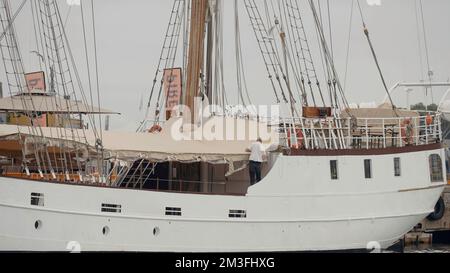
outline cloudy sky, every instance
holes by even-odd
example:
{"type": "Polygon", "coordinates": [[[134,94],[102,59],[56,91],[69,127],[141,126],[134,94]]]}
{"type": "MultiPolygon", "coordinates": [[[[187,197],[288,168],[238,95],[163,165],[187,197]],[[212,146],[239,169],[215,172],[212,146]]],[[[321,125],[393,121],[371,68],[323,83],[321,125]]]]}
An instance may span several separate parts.
{"type": "MultiPolygon", "coordinates": [[[[158,61],[165,31],[171,10],[172,0],[94,0],[96,23],[102,106],[121,112],[122,116],[112,118],[112,129],[134,130],[144,114],[139,108],[141,98],[147,99],[158,61]]],[[[366,1],[360,0],[365,18],[386,79],[389,86],[405,81],[416,82],[425,78],[427,72],[422,24],[416,20],[416,0],[382,0],[380,6],[369,6],[366,1]]],[[[352,0],[332,0],[330,4],[333,43],[336,67],[343,83],[344,79],[349,30],[351,23],[350,51],[345,93],[350,102],[380,102],[385,94],[366,40],[362,32],[361,19],[355,3],[353,19],[350,23],[352,0]]],[[[422,0],[430,65],[434,73],[434,81],[448,81],[450,77],[450,37],[448,33],[450,26],[450,1],[446,0],[422,0]]],[[[273,97],[260,54],[243,5],[242,0],[240,6],[242,43],[244,54],[245,69],[251,97],[254,103],[266,104],[275,102],[273,97]]],[[[87,91],[87,78],[80,10],[80,6],[70,6],[66,3],[77,1],[57,0],[61,8],[63,18],[67,18],[67,29],[72,48],[87,91]]],[[[17,18],[16,25],[25,66],[28,71],[39,70],[37,57],[29,52],[36,49],[30,5],[28,3],[17,18]]],[[[225,46],[225,82],[229,98],[236,98],[234,46],[225,46]]],[[[233,14],[233,1],[225,0],[224,9],[224,45],[234,45],[233,14]]],[[[316,37],[314,32],[309,8],[306,0],[299,0],[303,7],[305,20],[314,54],[318,56],[316,37]]],[[[401,106],[407,105],[404,89],[399,89],[398,94],[394,96],[395,103],[401,106]]],[[[411,103],[426,100],[423,90],[417,89],[411,96],[411,103]]],[[[90,10],[91,0],[83,0],[87,24],[91,25],[90,10]]],[[[440,88],[434,89],[434,101],[439,101],[446,89],[440,88]]],[[[88,45],[92,59],[92,31],[88,31],[88,45]]],[[[12,5],[14,11],[22,1],[13,0],[12,5]]],[[[325,8],[327,0],[319,0],[325,8]]],[[[0,79],[4,79],[4,73],[1,69],[0,79]]],[[[320,66],[320,59],[316,58],[317,66],[320,66]]]]}

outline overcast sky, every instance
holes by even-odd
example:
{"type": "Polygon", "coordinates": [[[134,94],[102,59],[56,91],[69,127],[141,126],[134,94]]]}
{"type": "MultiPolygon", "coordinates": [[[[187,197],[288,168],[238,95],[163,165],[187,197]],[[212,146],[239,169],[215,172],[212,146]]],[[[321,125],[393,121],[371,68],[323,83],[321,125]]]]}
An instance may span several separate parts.
{"type": "MultiPolygon", "coordinates": [[[[143,116],[143,112],[139,111],[141,97],[148,98],[171,10],[172,0],[95,0],[95,9],[102,103],[103,107],[121,112],[123,116],[112,118],[112,129],[134,130],[143,116]]],[[[389,87],[397,82],[406,81],[417,82],[425,77],[427,69],[426,65],[423,33],[421,23],[418,31],[416,17],[415,0],[381,0],[381,6],[368,6],[365,0],[360,0],[369,30],[389,87]]],[[[349,102],[380,102],[385,94],[366,40],[363,34],[360,16],[355,4],[354,14],[351,26],[350,50],[346,91],[349,102]]],[[[423,5],[430,65],[434,71],[434,81],[448,81],[450,77],[450,0],[425,0],[423,5]]],[[[274,102],[273,97],[260,54],[242,3],[240,7],[242,40],[246,73],[251,97],[254,103],[269,104],[274,102]]],[[[345,67],[352,0],[332,0],[330,6],[335,61],[340,78],[344,82],[345,67]]],[[[66,0],[57,0],[61,8],[63,18],[68,18],[67,29],[73,51],[87,91],[87,79],[80,11],[80,6],[72,6],[70,10],[66,0]]],[[[224,16],[225,62],[226,87],[230,98],[236,98],[234,51],[234,41],[233,23],[234,17],[231,0],[225,0],[224,16]]],[[[17,19],[16,24],[21,49],[27,71],[39,70],[37,57],[29,52],[36,49],[29,3],[17,19]]],[[[305,19],[314,53],[318,55],[316,37],[312,28],[312,21],[306,0],[300,0],[304,9],[305,19]]],[[[395,103],[401,106],[406,106],[406,96],[403,88],[394,97],[395,103]]],[[[412,94],[411,103],[425,100],[423,90],[417,90],[412,94]]],[[[439,101],[445,89],[435,89],[435,101],[439,101]]],[[[91,59],[92,57],[92,32],[88,32],[91,59]]],[[[90,12],[90,0],[84,0],[86,12],[90,12]]],[[[13,0],[12,4],[14,11],[21,1],[13,0]]],[[[320,59],[316,58],[317,66],[321,66],[320,59]]],[[[320,0],[324,7],[327,0],[320,0]]],[[[2,69],[1,80],[5,77],[2,69]]]]}

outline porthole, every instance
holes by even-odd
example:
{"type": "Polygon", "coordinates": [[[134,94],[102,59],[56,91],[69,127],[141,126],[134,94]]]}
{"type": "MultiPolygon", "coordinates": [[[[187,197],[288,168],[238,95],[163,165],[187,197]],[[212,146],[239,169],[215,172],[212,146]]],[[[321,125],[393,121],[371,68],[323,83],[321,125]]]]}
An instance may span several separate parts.
{"type": "Polygon", "coordinates": [[[108,226],[104,226],[102,230],[103,235],[107,236],[108,234],[109,236],[110,228],[108,226]]]}
{"type": "Polygon", "coordinates": [[[155,227],[153,230],[153,234],[154,236],[158,236],[160,232],[160,231],[159,227],[155,227]]]}
{"type": "Polygon", "coordinates": [[[37,220],[36,222],[35,220],[34,226],[36,230],[38,230],[42,228],[42,221],[41,220],[37,220]]]}

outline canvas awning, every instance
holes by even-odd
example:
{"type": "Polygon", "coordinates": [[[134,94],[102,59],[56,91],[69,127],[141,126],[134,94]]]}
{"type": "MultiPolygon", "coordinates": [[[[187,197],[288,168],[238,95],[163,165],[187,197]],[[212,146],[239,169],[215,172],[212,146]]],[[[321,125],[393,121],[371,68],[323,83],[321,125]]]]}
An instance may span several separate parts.
{"type": "Polygon", "coordinates": [[[47,93],[39,93],[33,92],[31,95],[27,94],[13,96],[0,99],[0,112],[21,112],[32,111],[48,113],[61,113],[68,114],[66,113],[95,114],[119,114],[119,113],[109,110],[91,106],[83,103],[83,102],[64,98],[55,94],[51,95],[47,93]]]}
{"type": "MultiPolygon", "coordinates": [[[[131,160],[139,158],[143,158],[154,161],[166,161],[197,162],[202,161],[212,163],[228,163],[248,160],[249,154],[245,151],[256,138],[247,133],[243,139],[229,140],[184,139],[177,139],[181,135],[175,136],[174,132],[177,130],[180,119],[173,119],[164,125],[161,133],[154,134],[150,133],[139,133],[115,132],[107,131],[103,132],[103,147],[108,156],[118,158],[124,160],[131,160]]],[[[92,130],[75,130],[56,128],[42,128],[44,136],[56,144],[62,141],[66,142],[85,143],[87,142],[91,147],[95,147],[97,138],[92,130]]],[[[36,134],[30,132],[29,127],[20,127],[13,125],[0,125],[0,139],[9,139],[18,137],[18,127],[21,135],[29,136],[36,134]]],[[[267,124],[256,123],[255,121],[244,120],[233,124],[235,136],[240,135],[243,129],[248,132],[255,126],[259,126],[262,128],[268,128],[267,124]]],[[[261,135],[267,147],[278,144],[277,133],[273,132],[265,136],[261,135]]],[[[230,118],[225,119],[217,117],[209,119],[209,125],[216,123],[226,122],[232,124],[234,119],[230,118]]],[[[206,131],[205,126],[190,131],[186,130],[182,134],[185,138],[189,135],[195,135],[199,136],[201,130],[206,131]]],[[[34,138],[30,138],[30,142],[34,138]]]]}
{"type": "MultiPolygon", "coordinates": [[[[349,112],[354,116],[358,118],[390,118],[415,117],[419,117],[420,115],[417,111],[413,111],[405,110],[398,109],[394,111],[392,108],[359,108],[357,109],[348,109],[349,112]]],[[[341,116],[345,118],[350,116],[349,115],[345,109],[343,112],[342,110],[341,116]]]]}
{"type": "Polygon", "coordinates": [[[441,103],[438,110],[440,112],[443,114],[443,118],[448,121],[450,121],[450,100],[446,100],[442,102],[441,103]]]}
{"type": "Polygon", "coordinates": [[[360,126],[364,126],[367,119],[368,124],[371,125],[375,124],[380,126],[383,121],[385,125],[399,125],[399,119],[406,118],[415,118],[420,117],[420,114],[416,111],[402,110],[398,109],[394,111],[392,108],[358,108],[356,109],[349,109],[341,111],[341,118],[345,119],[351,117],[357,118],[358,124],[360,126]]]}

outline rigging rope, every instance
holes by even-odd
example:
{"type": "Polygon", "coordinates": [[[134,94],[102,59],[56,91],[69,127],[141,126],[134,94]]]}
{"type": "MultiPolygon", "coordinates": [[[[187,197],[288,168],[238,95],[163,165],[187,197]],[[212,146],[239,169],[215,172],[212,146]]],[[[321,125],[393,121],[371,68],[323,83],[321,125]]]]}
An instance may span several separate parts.
{"type": "MultiPolygon", "coordinates": [[[[289,64],[293,64],[292,63],[289,57],[289,46],[292,46],[292,44],[287,42],[290,40],[286,37],[286,33],[283,26],[288,24],[284,22],[287,21],[286,11],[282,3],[285,1],[278,1],[278,5],[279,13],[281,21],[280,27],[278,30],[281,42],[282,52],[283,52],[285,69],[284,78],[287,88],[289,96],[289,102],[291,107],[291,111],[292,117],[295,117],[296,112],[295,99],[293,95],[292,88],[289,75],[289,64]],[[291,62],[288,62],[288,58],[289,60],[291,62]]],[[[289,30],[288,28],[288,32],[290,32],[289,30]]]]}
{"type": "MultiPolygon", "coordinates": [[[[187,15],[187,13],[190,8],[190,1],[188,1],[188,5],[186,5],[184,0],[174,0],[170,16],[169,22],[166,29],[165,36],[152,85],[144,119],[137,130],[138,131],[143,129],[142,127],[146,125],[146,122],[149,117],[149,112],[152,105],[153,97],[156,91],[156,87],[161,73],[163,73],[159,81],[160,86],[159,87],[158,96],[156,101],[155,118],[155,122],[159,120],[160,110],[160,103],[164,80],[164,69],[168,68],[170,64],[174,65],[180,32],[183,22],[188,29],[191,21],[182,19],[187,15]]],[[[184,50],[184,54],[187,54],[188,45],[183,44],[184,50]]],[[[188,40],[187,30],[184,34],[184,39],[188,40]]],[[[183,58],[184,65],[187,65],[186,58],[183,58]]],[[[187,79],[184,76],[184,82],[187,79]]],[[[185,85],[185,82],[182,84],[185,85]]]]}
{"type": "Polygon", "coordinates": [[[327,10],[328,16],[329,34],[330,45],[331,55],[331,56],[334,61],[334,56],[333,39],[332,32],[331,19],[331,15],[330,0],[327,0],[327,10]]]}
{"type": "Polygon", "coordinates": [[[365,22],[363,13],[359,0],[357,0],[358,8],[360,13],[365,35],[369,44],[373,57],[375,62],[384,87],[389,99],[392,106],[392,108],[397,116],[398,116],[398,114],[396,110],[396,107],[393,101],[390,93],[388,88],[383,74],[374,48],[372,42],[370,38],[369,32],[365,22]]]}
{"type": "MultiPolygon", "coordinates": [[[[30,119],[31,126],[27,126],[29,136],[33,140],[32,144],[34,147],[34,154],[39,174],[42,176],[42,171],[47,172],[47,168],[44,157],[48,155],[46,142],[39,143],[36,139],[39,135],[44,140],[42,128],[41,128],[40,124],[34,125],[33,119],[39,116],[33,100],[30,100],[32,110],[28,109],[25,100],[25,95],[31,95],[29,92],[29,88],[25,80],[25,73],[16,33],[14,27],[10,9],[10,5],[8,0],[3,0],[1,8],[5,13],[3,19],[3,12],[0,10],[0,22],[5,34],[6,45],[0,44],[0,48],[2,56],[10,93],[11,97],[18,95],[25,113],[25,116],[30,119]],[[15,88],[16,93],[12,92],[15,88]],[[7,53],[4,52],[6,47],[7,53]],[[9,58],[5,55],[8,54],[9,58]]],[[[21,131],[19,126],[17,123],[17,127],[19,139],[18,141],[22,149],[22,164],[28,175],[29,171],[28,165],[29,161],[26,156],[25,145],[26,138],[22,139],[21,131]]],[[[52,167],[50,162],[50,158],[48,156],[49,170],[52,171],[52,167]]],[[[13,112],[14,117],[17,117],[16,112],[13,112]]],[[[13,108],[16,109],[12,100],[13,108]]]]}
{"type": "MultiPolygon", "coordinates": [[[[310,5],[313,15],[315,21],[316,29],[319,37],[319,43],[322,47],[324,57],[327,62],[327,66],[330,72],[333,77],[333,83],[329,82],[330,89],[331,93],[331,84],[335,85],[335,90],[339,91],[341,100],[342,100],[344,106],[348,109],[349,105],[345,95],[336,70],[333,59],[331,57],[330,51],[327,44],[323,28],[313,0],[309,0],[310,5]]],[[[332,99],[334,97],[330,95],[332,99]]],[[[337,93],[335,96],[337,97],[337,93]]],[[[334,105],[338,105],[337,103],[334,105]]]]}
{"type": "Polygon", "coordinates": [[[32,16],[34,33],[35,37],[36,47],[36,51],[32,51],[31,53],[36,53],[38,56],[38,58],[40,70],[44,70],[42,66],[44,61],[43,58],[44,58],[41,53],[41,51],[39,47],[39,41],[37,28],[36,23],[36,12],[34,7],[34,3],[32,0],[30,3],[32,16]]]}
{"type": "MultiPolygon", "coordinates": [[[[70,88],[71,78],[67,82],[65,75],[66,70],[63,67],[63,63],[62,63],[65,58],[61,56],[60,51],[64,47],[60,47],[58,41],[61,36],[56,34],[56,29],[59,26],[57,18],[54,18],[54,16],[57,12],[56,7],[56,3],[49,0],[44,1],[43,2],[45,12],[41,9],[41,16],[46,16],[47,24],[43,23],[43,25],[47,27],[48,34],[44,32],[44,36],[46,35],[47,40],[46,41],[47,50],[48,54],[48,59],[53,63],[50,67],[55,68],[55,64],[57,64],[57,68],[56,72],[58,75],[61,81],[56,80],[57,89],[59,89],[59,83],[62,88],[64,97],[68,97],[71,92],[67,89],[70,88]],[[53,5],[53,11],[51,10],[53,5]]],[[[68,174],[70,170],[73,174],[74,169],[70,153],[67,148],[63,154],[65,169],[65,173],[68,174]]],[[[75,136],[73,125],[69,121],[72,139],[76,143],[75,136]]],[[[66,102],[67,109],[69,118],[71,114],[70,106],[67,101],[66,102]]],[[[66,139],[69,139],[67,131],[67,128],[59,129],[64,132],[66,139]]],[[[79,164],[79,161],[76,162],[79,164]]]]}
{"type": "MultiPolygon", "coordinates": [[[[84,46],[86,66],[88,79],[88,84],[90,100],[90,104],[93,112],[94,108],[93,92],[92,89],[90,61],[88,51],[86,28],[84,10],[84,6],[83,4],[84,0],[81,0],[80,3],[81,14],[82,30],[84,46]]],[[[94,121],[92,125],[96,130],[97,126],[96,128],[96,122],[94,121]]]]}
{"type": "MultiPolygon", "coordinates": [[[[46,0],[45,2],[40,0],[46,8],[46,13],[41,9],[41,17],[45,17],[47,21],[47,24],[41,19],[43,31],[43,36],[48,39],[49,44],[46,44],[47,50],[47,57],[53,64],[57,63],[58,67],[56,85],[54,91],[59,93],[59,86],[62,87],[63,94],[66,98],[73,94],[75,101],[78,101],[74,83],[72,79],[72,71],[70,67],[71,64],[75,75],[83,103],[88,104],[82,85],[80,76],[77,69],[65,29],[63,27],[63,22],[57,2],[46,0]],[[46,26],[49,33],[51,30],[51,34],[46,34],[43,26],[46,26]],[[59,77],[62,82],[57,82],[59,77]],[[53,11],[51,8],[53,5],[53,11]]],[[[72,139],[76,146],[81,143],[81,138],[79,134],[79,130],[74,130],[72,122],[70,122],[70,129],[72,132],[72,139]],[[78,141],[74,138],[77,137],[78,141]]],[[[73,113],[80,113],[80,107],[78,103],[75,106],[76,110],[74,112],[66,99],[67,114],[69,119],[73,113]]],[[[89,154],[89,142],[88,142],[84,126],[82,126],[81,131],[83,134],[84,144],[88,150],[87,151],[89,154]]],[[[88,113],[87,116],[91,123],[95,125],[95,118],[93,117],[94,113],[88,113]]],[[[93,132],[96,139],[98,139],[98,134],[95,126],[93,132]]],[[[77,159],[78,167],[80,171],[80,161],[77,159]]],[[[70,159],[71,170],[73,173],[72,161],[70,159]]],[[[55,71],[51,66],[51,75],[55,71]]],[[[78,159],[78,147],[75,151],[78,159]]],[[[67,161],[66,156],[64,152],[64,160],[67,161]]],[[[64,133],[67,135],[64,127],[64,133]]],[[[70,152],[68,157],[71,158],[70,152]]],[[[63,132],[62,128],[59,129],[63,132]]]]}
{"type": "MultiPolygon", "coordinates": [[[[39,34],[43,32],[42,29],[41,22],[39,19],[39,13],[37,3],[38,0],[33,0],[29,3],[31,3],[31,8],[33,23],[33,27],[35,36],[36,44],[36,51],[31,52],[38,55],[39,62],[39,66],[42,71],[49,71],[47,64],[45,60],[44,45],[42,35],[39,34]]],[[[54,164],[51,163],[51,158],[49,153],[47,149],[46,150],[47,156],[49,160],[49,165],[53,176],[56,169],[56,171],[60,170],[58,163],[56,149],[53,149],[53,156],[54,164]]],[[[54,139],[55,138],[61,138],[58,130],[56,130],[56,136],[54,136],[53,130],[50,130],[50,138],[54,139]]],[[[48,101],[46,99],[45,103],[45,107],[49,108],[50,106],[48,101]]],[[[50,83],[50,91],[51,93],[54,89],[50,83]]],[[[52,79],[53,77],[51,74],[50,78],[52,79]]]]}
{"type": "MultiPolygon", "coordinates": [[[[281,3],[279,6],[281,19],[283,19],[282,13],[284,15],[284,19],[287,30],[287,38],[285,34],[282,34],[282,40],[286,46],[285,51],[285,62],[288,61],[293,71],[295,82],[298,87],[298,95],[301,102],[302,106],[308,105],[306,92],[302,83],[300,76],[303,72],[301,66],[298,45],[298,41],[294,38],[295,34],[293,21],[293,17],[295,18],[291,12],[290,6],[287,1],[283,1],[284,3],[282,10],[281,7],[281,3]],[[291,55],[296,56],[291,58],[291,55]]],[[[288,69],[286,67],[287,73],[288,75],[288,69]]]]}
{"type": "Polygon", "coordinates": [[[15,20],[18,15],[21,11],[25,4],[26,4],[27,0],[23,0],[19,7],[12,17],[11,20],[6,27],[5,27],[3,32],[0,37],[0,42],[1,42],[7,33],[14,23],[15,20]]]}
{"type": "MultiPolygon", "coordinates": [[[[300,5],[298,4],[298,0],[289,0],[290,2],[286,4],[289,14],[289,10],[292,18],[291,28],[296,31],[292,31],[293,36],[292,39],[296,48],[297,53],[297,58],[299,58],[301,79],[302,85],[305,90],[305,75],[306,77],[306,82],[309,87],[314,106],[317,106],[316,99],[314,93],[313,84],[315,84],[319,93],[321,101],[324,107],[326,104],[323,95],[322,90],[317,73],[313,59],[311,50],[300,10],[300,5]],[[303,66],[303,70],[302,72],[301,66],[303,66]]],[[[304,91],[306,96],[306,89],[305,91],[304,91]]]]}
{"type": "MultiPolygon", "coordinates": [[[[243,88],[247,91],[247,87],[245,83],[242,82],[245,81],[245,76],[241,70],[242,69],[243,69],[241,53],[241,49],[240,28],[239,14],[238,5],[238,0],[234,0],[234,12],[235,16],[234,20],[235,28],[235,48],[236,70],[236,77],[238,93],[238,104],[239,106],[241,100],[243,105],[246,105],[245,100],[243,96],[243,88]]],[[[248,96],[248,91],[247,94],[248,96]]]]}
{"type": "Polygon", "coordinates": [[[66,28],[70,14],[71,14],[72,6],[69,6],[68,13],[67,11],[66,19],[64,21],[64,28],[66,28]]]}
{"type": "Polygon", "coordinates": [[[352,28],[353,17],[354,9],[354,0],[352,0],[351,5],[351,9],[349,23],[348,39],[347,43],[346,62],[345,66],[344,85],[343,87],[345,91],[346,90],[347,84],[348,68],[349,62],[349,58],[351,43],[350,45],[351,40],[352,28]]]}
{"type": "MultiPolygon", "coordinates": [[[[55,89],[52,82],[53,78],[53,70],[48,68],[46,60],[44,40],[45,36],[40,34],[44,32],[44,28],[42,24],[42,20],[39,19],[41,12],[39,4],[38,5],[39,0],[33,0],[31,3],[32,8],[32,12],[34,13],[33,19],[33,23],[35,31],[36,40],[37,48],[37,53],[40,58],[40,63],[42,62],[46,72],[50,71],[50,77],[51,81],[50,86],[50,92],[54,92],[55,89]]],[[[56,149],[53,149],[53,157],[55,170],[57,171],[64,168],[59,168],[57,157],[57,153],[56,149]]],[[[56,130],[56,138],[62,138],[59,130],[56,130]]],[[[50,138],[54,138],[53,132],[54,131],[50,130],[50,138]]]]}
{"type": "MultiPolygon", "coordinates": [[[[425,53],[427,65],[428,72],[427,70],[427,73],[430,84],[432,81],[432,73],[430,65],[429,53],[428,46],[427,35],[425,23],[423,8],[422,0],[419,0],[419,7],[421,15],[421,17],[423,32],[424,39],[425,53]]],[[[430,90],[432,99],[432,103],[434,103],[433,87],[431,86],[430,85],[430,90]]]]}
{"type": "MultiPolygon", "coordinates": [[[[96,28],[95,17],[94,4],[94,0],[91,0],[92,23],[93,35],[94,51],[95,71],[96,80],[97,98],[97,102],[99,111],[101,111],[101,97],[99,79],[98,61],[97,44],[96,28]]],[[[103,143],[103,135],[102,120],[102,116],[98,115],[99,119],[100,135],[100,139],[103,143]]]]}
{"type": "MultiPolygon", "coordinates": [[[[330,64],[324,46],[326,42],[324,33],[322,34],[324,27],[323,21],[322,10],[319,0],[317,0],[318,12],[320,14],[314,14],[315,8],[314,6],[313,15],[316,21],[316,32],[319,46],[321,47],[320,53],[324,75],[327,81],[327,88],[329,92],[330,106],[333,107],[333,100],[332,77],[332,73],[330,68],[330,64]]],[[[310,1],[310,5],[314,5],[314,1],[310,1]]]]}
{"type": "Polygon", "coordinates": [[[254,0],[245,0],[244,2],[257,42],[265,64],[266,70],[274,92],[276,99],[277,103],[280,103],[280,99],[278,95],[277,88],[273,79],[274,75],[278,85],[283,101],[287,103],[288,101],[285,94],[280,75],[281,73],[284,79],[286,79],[278,57],[276,52],[274,43],[273,38],[269,37],[270,35],[263,21],[260,13],[258,9],[254,0]]]}
{"type": "MultiPolygon", "coordinates": [[[[178,51],[178,47],[180,36],[183,19],[185,15],[183,9],[185,6],[179,1],[178,4],[173,31],[174,31],[170,38],[170,45],[167,57],[165,63],[164,69],[171,69],[170,72],[169,78],[173,77],[174,70],[173,70],[178,51]]],[[[164,78],[164,72],[160,87],[158,97],[157,103],[159,103],[161,98],[163,100],[160,105],[167,108],[167,104],[170,94],[170,82],[166,95],[162,97],[164,78]]],[[[155,125],[159,123],[159,120],[161,112],[157,106],[156,112],[157,110],[158,114],[156,116],[155,125]]]]}
{"type": "MultiPolygon", "coordinates": [[[[77,86],[79,89],[82,101],[84,104],[88,105],[88,100],[84,91],[81,79],[70,45],[65,29],[61,27],[61,33],[63,40],[61,43],[67,47],[67,53],[64,49],[65,54],[67,54],[70,59],[70,62],[73,68],[73,72],[75,76],[77,82],[77,86]]],[[[57,3],[55,2],[56,13],[59,27],[61,26],[63,21],[58,7],[57,3]]],[[[92,114],[86,114],[91,123],[95,123],[95,119],[92,114]]],[[[96,138],[98,134],[94,127],[93,132],[96,138]]],[[[77,94],[73,90],[74,98],[77,101],[77,94]]],[[[73,89],[75,88],[72,79],[70,82],[73,89]]],[[[79,111],[79,106],[80,105],[76,104],[77,111],[79,111]]],[[[83,128],[83,134],[85,134],[84,127],[83,128]]],[[[69,60],[65,60],[68,62],[69,60]]],[[[87,138],[86,141],[87,144],[87,138]]]]}
{"type": "Polygon", "coordinates": [[[423,74],[424,76],[423,70],[424,64],[423,66],[423,61],[422,48],[421,39],[420,26],[419,17],[418,0],[415,0],[415,17],[416,21],[417,37],[418,46],[419,60],[420,65],[419,70],[419,77],[422,82],[423,78],[423,74]]]}

